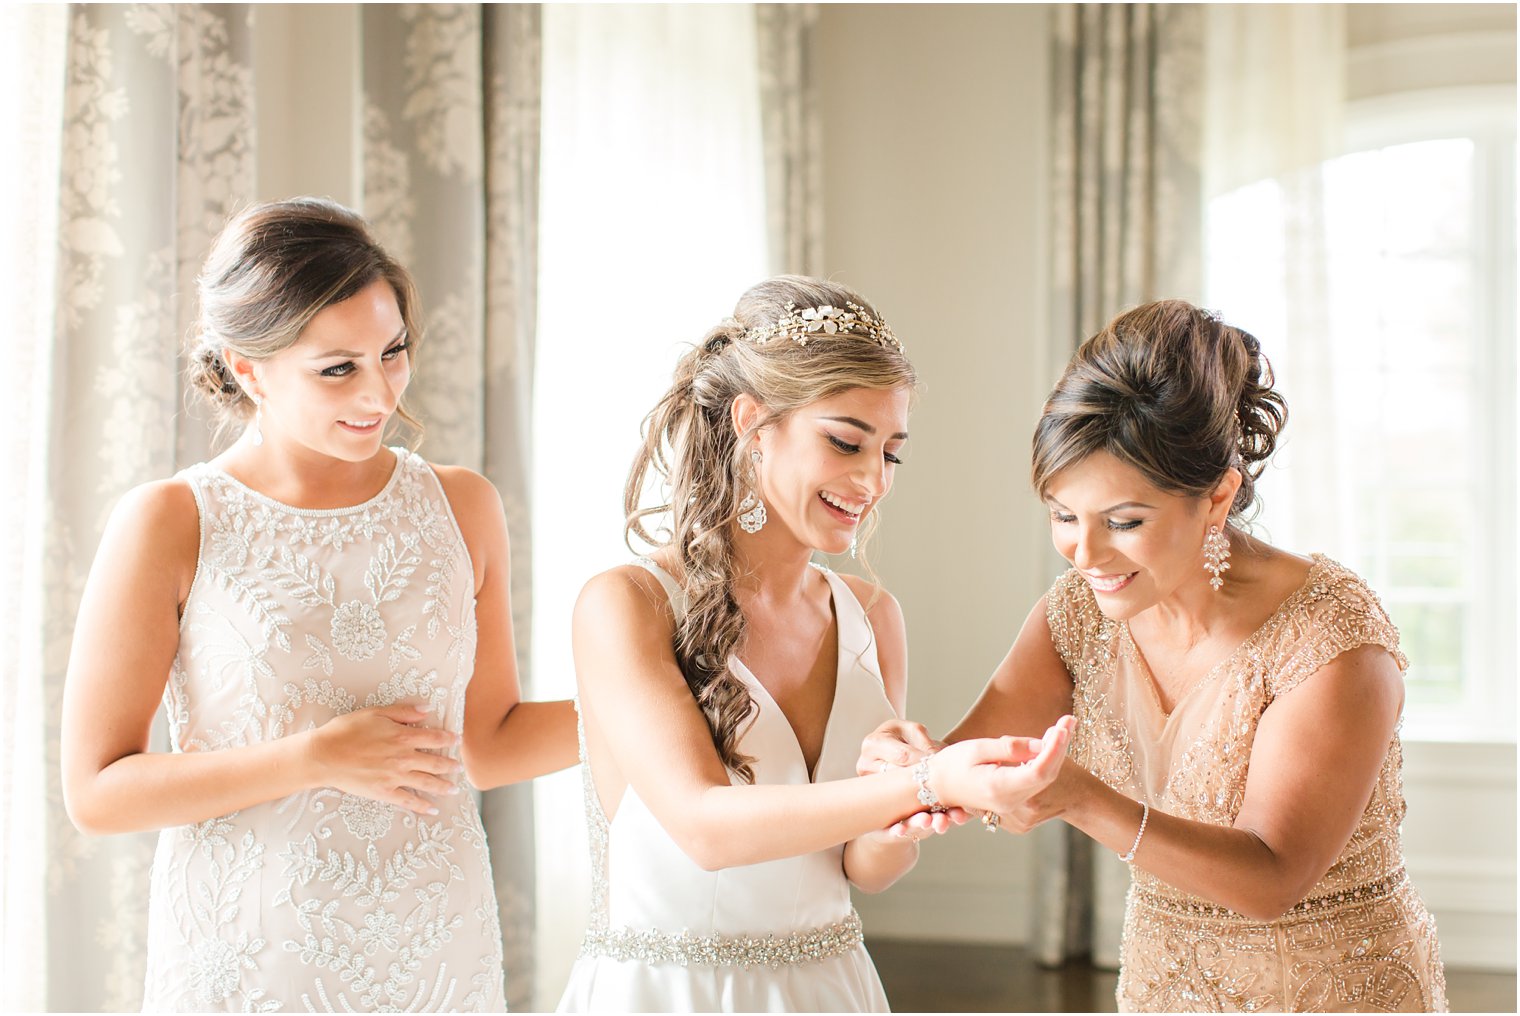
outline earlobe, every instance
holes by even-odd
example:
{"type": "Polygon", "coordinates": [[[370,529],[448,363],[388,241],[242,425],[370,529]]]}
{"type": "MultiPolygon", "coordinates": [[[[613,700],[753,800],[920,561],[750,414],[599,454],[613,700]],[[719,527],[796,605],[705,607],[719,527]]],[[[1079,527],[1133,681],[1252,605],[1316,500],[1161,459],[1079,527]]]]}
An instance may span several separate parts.
{"type": "Polygon", "coordinates": [[[256,402],[262,398],[259,388],[259,380],[256,362],[237,353],[229,347],[223,347],[221,354],[223,361],[246,394],[256,402]]]}

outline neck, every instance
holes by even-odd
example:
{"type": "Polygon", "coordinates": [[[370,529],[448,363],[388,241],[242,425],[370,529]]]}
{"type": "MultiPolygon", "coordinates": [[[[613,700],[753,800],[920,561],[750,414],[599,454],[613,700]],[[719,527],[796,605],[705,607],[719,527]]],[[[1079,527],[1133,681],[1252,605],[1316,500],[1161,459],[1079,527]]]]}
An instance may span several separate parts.
{"type": "Polygon", "coordinates": [[[812,549],[796,540],[774,520],[757,534],[746,533],[734,527],[735,591],[742,597],[768,599],[796,599],[807,585],[812,549]]]}
{"type": "Polygon", "coordinates": [[[270,434],[266,423],[264,443],[255,447],[246,435],[219,457],[219,464],[248,486],[278,501],[297,507],[319,509],[351,506],[373,496],[389,477],[396,464],[395,454],[383,445],[369,458],[357,462],[332,457],[270,434]]]}
{"type": "Polygon", "coordinates": [[[1251,577],[1249,566],[1243,566],[1241,551],[1246,549],[1250,537],[1227,529],[1232,547],[1231,568],[1226,574],[1223,587],[1216,591],[1209,583],[1209,575],[1200,567],[1196,576],[1186,581],[1170,595],[1157,603],[1148,611],[1153,631],[1168,642],[1190,649],[1230,622],[1238,610],[1243,592],[1251,577]]]}

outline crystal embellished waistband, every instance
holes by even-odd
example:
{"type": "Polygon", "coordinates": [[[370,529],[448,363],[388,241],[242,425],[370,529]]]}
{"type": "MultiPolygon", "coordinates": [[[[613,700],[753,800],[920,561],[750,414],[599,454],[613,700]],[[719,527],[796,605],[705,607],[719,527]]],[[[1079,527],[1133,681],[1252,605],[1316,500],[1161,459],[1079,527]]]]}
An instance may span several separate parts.
{"type": "Polygon", "coordinates": [[[1136,885],[1134,889],[1137,901],[1145,906],[1184,918],[1226,920],[1254,924],[1288,922],[1349,904],[1366,903],[1388,896],[1407,883],[1407,874],[1402,865],[1382,878],[1346,888],[1336,892],[1305,898],[1291,908],[1276,922],[1263,922],[1248,918],[1228,908],[1191,899],[1173,897],[1136,885]]]}
{"type": "Polygon", "coordinates": [[[850,951],[863,941],[862,923],[854,908],[844,920],[827,926],[779,935],[697,936],[685,931],[677,934],[656,930],[639,930],[623,928],[588,931],[580,952],[582,957],[606,957],[618,960],[632,960],[650,964],[673,964],[683,966],[768,966],[773,968],[818,961],[850,951]]]}

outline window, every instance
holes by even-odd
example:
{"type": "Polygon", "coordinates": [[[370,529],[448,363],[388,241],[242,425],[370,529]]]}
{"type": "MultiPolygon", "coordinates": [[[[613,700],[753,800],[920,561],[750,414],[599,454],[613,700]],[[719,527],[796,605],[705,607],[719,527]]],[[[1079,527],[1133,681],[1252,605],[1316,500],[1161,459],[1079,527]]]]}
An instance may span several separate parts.
{"type": "Polygon", "coordinates": [[[1413,738],[1508,739],[1514,738],[1516,418],[1514,90],[1397,96],[1350,107],[1347,153],[1298,179],[1261,181],[1216,199],[1209,208],[1209,303],[1260,337],[1291,408],[1284,448],[1263,482],[1263,536],[1297,553],[1321,549],[1363,575],[1379,593],[1400,631],[1409,662],[1404,732],[1413,738]]]}

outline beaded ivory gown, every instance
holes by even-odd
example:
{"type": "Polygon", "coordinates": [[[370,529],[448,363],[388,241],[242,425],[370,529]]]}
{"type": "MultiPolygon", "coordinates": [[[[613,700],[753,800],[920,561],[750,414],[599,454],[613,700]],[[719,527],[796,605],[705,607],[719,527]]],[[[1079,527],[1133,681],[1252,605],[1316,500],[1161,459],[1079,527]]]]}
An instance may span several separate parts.
{"type": "MultiPolygon", "coordinates": [[[[504,1010],[500,933],[487,847],[474,798],[464,786],[460,794],[432,797],[440,814],[428,817],[331,788],[318,788],[191,825],[163,829],[152,869],[145,1010],[298,1011],[504,1010]]],[[[196,495],[201,548],[164,699],[173,751],[210,751],[289,736],[360,708],[404,702],[432,707],[429,722],[459,733],[475,652],[473,573],[467,549],[437,478],[421,458],[398,447],[393,475],[381,493],[354,508],[299,510],[267,498],[205,463],[180,473],[196,495]]]]}
{"type": "MultiPolygon", "coordinates": [[[[1404,813],[1401,744],[1395,734],[1358,826],[1337,860],[1303,900],[1277,921],[1258,922],[1180,890],[1133,865],[1123,936],[1117,997],[1120,1011],[1335,1011],[1348,1012],[1445,1011],[1445,984],[1433,919],[1405,873],[1399,829],[1404,813]]],[[[1151,677],[1124,624],[1103,617],[1088,585],[1074,569],[1055,582],[1048,596],[1048,618],[1055,646],[1074,679],[1074,708],[1078,723],[1070,755],[1111,787],[1164,813],[1195,821],[1231,826],[1242,804],[1252,746],[1262,711],[1337,656],[1362,644],[1385,647],[1405,670],[1397,632],[1374,593],[1358,576],[1322,555],[1315,555],[1307,579],[1251,637],[1178,700],[1171,714],[1163,713],[1151,677]]]]}
{"type": "MultiPolygon", "coordinates": [[[[884,990],[862,942],[860,920],[851,904],[841,844],[806,855],[709,872],[699,867],[674,843],[630,785],[608,822],[596,793],[582,735],[583,778],[592,860],[592,904],[588,932],[559,1007],[559,1011],[791,1011],[888,1011],[884,990]]],[[[838,629],[838,665],[835,696],[815,774],[819,782],[853,777],[861,738],[894,714],[882,687],[873,635],[863,609],[842,578],[821,568],[830,585],[838,629]]],[[[729,667],[749,688],[759,712],[740,740],[739,751],[754,756],[756,784],[804,784],[811,781],[789,720],[736,656],[729,667]]],[[[672,578],[650,559],[638,559],[664,586],[679,617],[684,596],[672,578]]]]}

